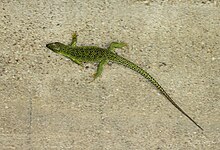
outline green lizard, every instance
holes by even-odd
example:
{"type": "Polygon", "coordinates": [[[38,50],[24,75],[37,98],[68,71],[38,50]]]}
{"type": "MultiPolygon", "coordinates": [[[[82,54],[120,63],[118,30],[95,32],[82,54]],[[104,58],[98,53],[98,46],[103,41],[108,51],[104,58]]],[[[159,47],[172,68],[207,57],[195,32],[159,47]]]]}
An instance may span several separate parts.
{"type": "Polygon", "coordinates": [[[117,63],[129,68],[135,71],[151,82],[176,108],[190,120],[198,127],[202,130],[204,129],[199,125],[188,115],[179,107],[167,93],[154,78],[140,67],[132,62],[118,55],[114,52],[115,48],[121,48],[125,46],[127,46],[127,44],[122,42],[112,42],[108,48],[106,49],[94,46],[76,46],[77,40],[77,35],[75,32],[72,36],[72,41],[70,45],[65,45],[61,43],[58,42],[52,43],[47,44],[46,47],[53,51],[66,57],[73,61],[75,63],[82,66],[82,62],[99,62],[96,73],[94,75],[94,79],[95,79],[100,76],[103,70],[103,66],[109,62],[109,61],[117,63]]]}

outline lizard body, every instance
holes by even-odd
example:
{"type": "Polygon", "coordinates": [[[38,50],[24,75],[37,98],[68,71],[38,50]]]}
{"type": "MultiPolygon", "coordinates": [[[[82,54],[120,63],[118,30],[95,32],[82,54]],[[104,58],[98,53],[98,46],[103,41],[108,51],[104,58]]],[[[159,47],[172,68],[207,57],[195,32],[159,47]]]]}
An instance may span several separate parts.
{"type": "Polygon", "coordinates": [[[82,66],[82,62],[99,62],[96,73],[94,75],[94,79],[95,79],[100,76],[103,70],[103,66],[109,61],[114,62],[118,64],[120,64],[133,70],[141,75],[152,83],[169,101],[183,114],[190,120],[198,127],[202,130],[204,129],[199,125],[187,114],[179,107],[167,93],[153,77],[148,73],[140,67],[132,62],[116,54],[114,51],[115,48],[121,48],[125,46],[127,46],[128,45],[124,43],[112,42],[108,48],[106,49],[94,46],[76,46],[77,39],[77,35],[75,32],[72,36],[72,43],[69,45],[65,45],[61,43],[58,42],[52,43],[47,44],[46,47],[50,49],[56,53],[58,53],[70,59],[77,64],[82,66]]]}

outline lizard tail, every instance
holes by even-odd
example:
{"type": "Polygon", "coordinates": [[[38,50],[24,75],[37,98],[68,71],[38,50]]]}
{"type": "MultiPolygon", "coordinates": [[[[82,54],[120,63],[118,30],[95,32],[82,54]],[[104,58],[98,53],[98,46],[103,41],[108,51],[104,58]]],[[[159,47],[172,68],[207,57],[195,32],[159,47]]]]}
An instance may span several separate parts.
{"type": "Polygon", "coordinates": [[[115,55],[111,57],[110,56],[109,60],[114,62],[118,64],[120,64],[131,69],[140,74],[154,85],[168,100],[183,114],[199,128],[202,130],[204,129],[197,123],[188,115],[180,108],[166,92],[156,80],[148,73],[140,67],[132,62],[118,55],[115,55]]]}

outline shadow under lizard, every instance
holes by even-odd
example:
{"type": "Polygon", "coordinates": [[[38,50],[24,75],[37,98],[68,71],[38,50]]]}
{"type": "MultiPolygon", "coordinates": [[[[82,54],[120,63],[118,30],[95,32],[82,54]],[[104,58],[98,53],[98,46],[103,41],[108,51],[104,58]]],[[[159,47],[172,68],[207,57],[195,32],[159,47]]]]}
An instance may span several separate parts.
{"type": "Polygon", "coordinates": [[[96,73],[94,75],[94,79],[95,79],[101,75],[103,70],[103,66],[109,62],[109,61],[117,63],[129,68],[135,71],[151,82],[174,106],[200,129],[203,130],[203,128],[197,123],[187,114],[179,107],[167,93],[154,78],[140,67],[132,62],[120,56],[115,53],[115,48],[121,48],[125,46],[127,46],[127,44],[122,42],[112,42],[108,48],[106,49],[94,46],[78,46],[76,45],[77,41],[77,34],[73,33],[72,37],[72,41],[70,45],[66,45],[59,42],[51,43],[50,43],[45,46],[54,52],[62,55],[68,58],[74,62],[75,63],[81,66],[83,62],[99,62],[96,73]]]}

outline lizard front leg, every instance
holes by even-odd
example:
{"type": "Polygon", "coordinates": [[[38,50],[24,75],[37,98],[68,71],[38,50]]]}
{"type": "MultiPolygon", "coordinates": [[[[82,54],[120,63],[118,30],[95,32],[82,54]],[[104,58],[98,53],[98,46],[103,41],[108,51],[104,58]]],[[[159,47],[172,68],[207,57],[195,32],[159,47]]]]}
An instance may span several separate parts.
{"type": "Polygon", "coordinates": [[[78,37],[77,32],[74,32],[72,35],[72,41],[70,45],[73,47],[76,47],[77,41],[77,35],[78,37]]]}
{"type": "Polygon", "coordinates": [[[73,62],[83,67],[82,61],[76,59],[72,57],[68,56],[65,55],[66,58],[68,58],[73,62]]]}
{"type": "Polygon", "coordinates": [[[83,67],[82,62],[78,60],[70,58],[73,62],[83,67]]]}

